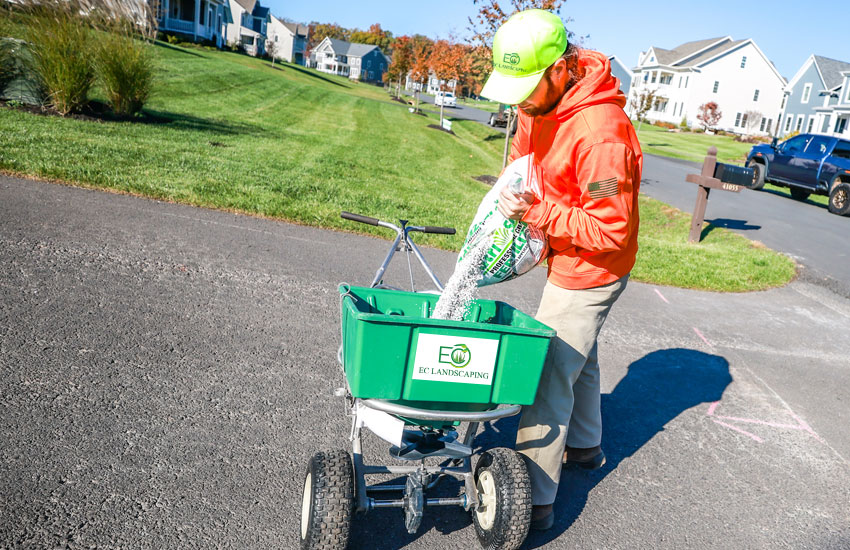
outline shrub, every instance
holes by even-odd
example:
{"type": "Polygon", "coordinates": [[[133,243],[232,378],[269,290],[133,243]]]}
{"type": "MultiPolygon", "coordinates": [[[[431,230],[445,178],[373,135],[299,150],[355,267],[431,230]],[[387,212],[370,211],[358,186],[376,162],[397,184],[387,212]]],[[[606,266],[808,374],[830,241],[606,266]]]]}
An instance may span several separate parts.
{"type": "Polygon", "coordinates": [[[174,35],[168,34],[167,36],[166,34],[166,39],[167,43],[172,45],[176,45],[179,41],[178,37],[174,35]]]}
{"type": "Polygon", "coordinates": [[[668,129],[675,129],[676,125],[674,124],[662,121],[657,121],[652,123],[654,124],[652,125],[663,128],[668,129]]]}
{"type": "Polygon", "coordinates": [[[150,46],[147,42],[134,38],[131,26],[117,24],[102,36],[96,58],[97,73],[113,111],[119,115],[125,116],[137,114],[148,99],[152,89],[154,69],[150,46]]]}
{"type": "Polygon", "coordinates": [[[90,27],[83,21],[78,11],[74,11],[69,5],[58,2],[44,2],[33,9],[33,16],[26,30],[26,40],[29,45],[30,56],[29,67],[39,85],[48,105],[63,115],[79,109],[87,103],[88,92],[95,80],[94,60],[96,47],[90,27]]]}

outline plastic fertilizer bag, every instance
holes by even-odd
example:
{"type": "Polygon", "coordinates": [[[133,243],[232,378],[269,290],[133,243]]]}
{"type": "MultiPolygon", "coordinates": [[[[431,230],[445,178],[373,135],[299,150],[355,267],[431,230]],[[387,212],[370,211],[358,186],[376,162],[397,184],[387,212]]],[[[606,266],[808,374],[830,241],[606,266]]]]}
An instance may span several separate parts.
{"type": "Polygon", "coordinates": [[[497,206],[501,189],[506,186],[516,195],[531,193],[540,199],[542,195],[542,186],[540,170],[533,161],[533,153],[516,159],[508,166],[493,187],[483,199],[473,220],[458,258],[458,264],[485,239],[490,239],[490,244],[486,253],[478,286],[485,286],[509,280],[529,271],[544,259],[548,251],[546,236],[542,231],[521,221],[507,219],[498,210],[497,206]]]}

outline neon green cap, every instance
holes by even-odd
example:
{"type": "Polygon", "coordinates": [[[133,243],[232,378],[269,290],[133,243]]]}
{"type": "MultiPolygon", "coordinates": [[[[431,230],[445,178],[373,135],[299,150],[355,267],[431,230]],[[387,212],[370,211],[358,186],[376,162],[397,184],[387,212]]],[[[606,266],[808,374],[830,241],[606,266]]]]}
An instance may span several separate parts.
{"type": "Polygon", "coordinates": [[[493,45],[493,56],[494,68],[481,93],[483,97],[510,105],[518,104],[525,100],[535,89],[547,68],[563,55],[568,45],[566,30],[560,17],[551,12],[538,9],[533,9],[514,14],[496,32],[493,45]]]}

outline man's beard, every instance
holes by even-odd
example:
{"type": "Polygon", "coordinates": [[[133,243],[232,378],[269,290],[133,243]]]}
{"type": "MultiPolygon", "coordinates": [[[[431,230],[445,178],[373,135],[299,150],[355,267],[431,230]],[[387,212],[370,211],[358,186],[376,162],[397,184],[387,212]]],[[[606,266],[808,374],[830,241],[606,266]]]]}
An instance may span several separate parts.
{"type": "Polygon", "coordinates": [[[563,95],[557,91],[548,74],[544,74],[543,78],[547,80],[547,92],[542,102],[538,105],[533,105],[524,107],[520,104],[519,108],[526,114],[533,117],[539,116],[548,113],[554,109],[560,101],[563,95]]]}

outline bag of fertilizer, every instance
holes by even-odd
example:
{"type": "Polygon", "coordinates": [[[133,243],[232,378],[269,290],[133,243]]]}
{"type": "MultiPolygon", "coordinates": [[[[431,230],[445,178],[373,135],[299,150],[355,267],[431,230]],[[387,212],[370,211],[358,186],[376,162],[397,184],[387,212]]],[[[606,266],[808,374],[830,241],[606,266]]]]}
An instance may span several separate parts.
{"type": "Polygon", "coordinates": [[[484,286],[512,279],[529,271],[547,256],[548,249],[546,237],[542,231],[521,221],[507,219],[499,211],[497,206],[501,189],[506,186],[516,195],[528,193],[534,194],[537,198],[542,198],[542,185],[540,169],[534,162],[533,153],[516,159],[507,167],[489,192],[484,197],[473,220],[458,258],[458,263],[485,238],[491,243],[486,253],[478,286],[484,286]]]}

